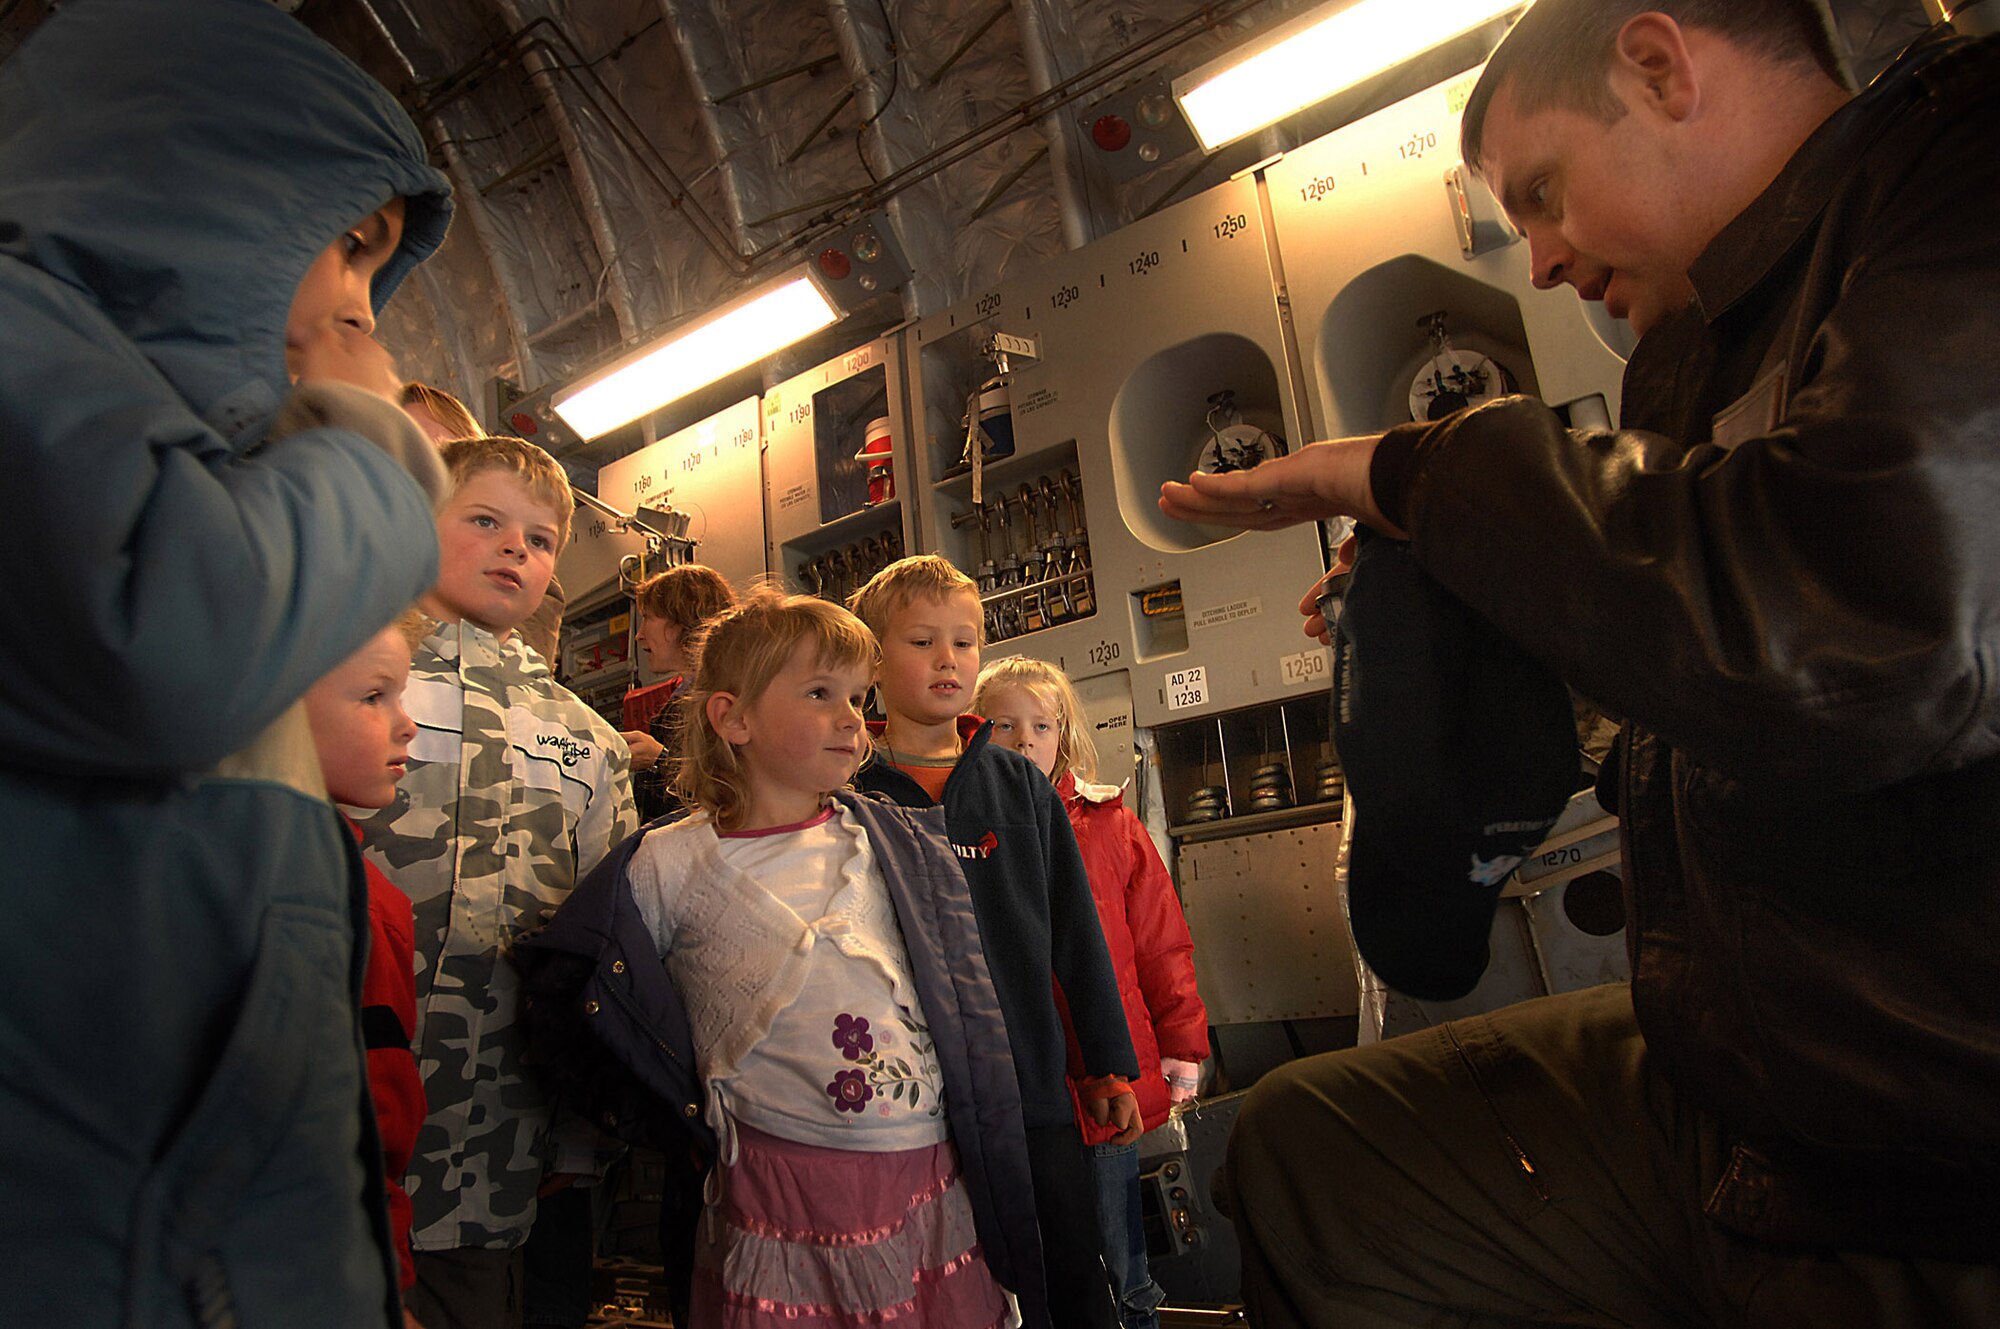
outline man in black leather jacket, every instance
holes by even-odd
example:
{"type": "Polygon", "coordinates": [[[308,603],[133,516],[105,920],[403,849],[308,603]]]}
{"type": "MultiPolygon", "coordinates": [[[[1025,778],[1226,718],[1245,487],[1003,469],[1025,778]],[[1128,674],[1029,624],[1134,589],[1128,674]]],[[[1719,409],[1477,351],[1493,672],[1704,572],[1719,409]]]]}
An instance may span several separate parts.
{"type": "Polygon", "coordinates": [[[1623,430],[1571,435],[1542,403],[1519,396],[1378,437],[1315,444],[1249,472],[1166,485],[1161,504],[1173,516],[1263,529],[1343,513],[1405,539],[1429,574],[1609,711],[1629,718],[1613,790],[1621,815],[1633,984],[1536,1001],[1385,1044],[1292,1064],[1259,1084],[1233,1139],[1226,1182],[1242,1237],[1252,1314],[1259,1324],[2000,1324],[2000,615],[2000,392],[1989,366],[2000,337],[2000,40],[1928,35],[1857,97],[1847,90],[1811,0],[1540,0],[1491,61],[1464,115],[1464,152],[1527,236],[1537,285],[1570,284],[1642,333],[1625,375],[1623,430]]]}

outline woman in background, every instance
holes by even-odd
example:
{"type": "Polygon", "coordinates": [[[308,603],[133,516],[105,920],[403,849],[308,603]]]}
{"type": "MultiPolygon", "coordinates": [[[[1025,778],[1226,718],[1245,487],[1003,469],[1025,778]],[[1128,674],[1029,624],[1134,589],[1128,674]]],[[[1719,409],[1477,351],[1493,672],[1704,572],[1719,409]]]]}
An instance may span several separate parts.
{"type": "Polygon", "coordinates": [[[634,791],[642,823],[681,809],[681,803],[669,788],[679,748],[676,730],[685,680],[694,673],[694,653],[703,625],[735,605],[737,596],[727,580],[712,568],[695,563],[665,570],[641,582],[634,595],[640,617],[638,639],[650,672],[666,675],[666,696],[645,728],[622,732],[631,750],[634,791]]]}

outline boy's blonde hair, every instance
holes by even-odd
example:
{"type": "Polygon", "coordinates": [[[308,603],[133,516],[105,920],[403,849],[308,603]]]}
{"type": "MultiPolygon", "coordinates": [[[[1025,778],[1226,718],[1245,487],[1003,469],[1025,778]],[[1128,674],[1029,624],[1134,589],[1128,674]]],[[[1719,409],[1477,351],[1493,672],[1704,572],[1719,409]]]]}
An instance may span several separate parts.
{"type": "Polygon", "coordinates": [[[548,506],[556,516],[558,553],[567,542],[575,498],[566,473],[550,454],[532,443],[510,436],[480,436],[447,441],[438,448],[449,474],[450,487],[442,500],[446,502],[473,477],[488,470],[502,470],[517,476],[535,498],[548,506]]]}
{"type": "Polygon", "coordinates": [[[445,430],[451,439],[479,437],[484,432],[466,406],[451,393],[422,382],[413,380],[404,384],[399,402],[406,407],[414,405],[422,408],[445,430]]]}
{"type": "MultiPolygon", "coordinates": [[[[917,599],[948,600],[964,592],[978,597],[977,583],[943,557],[928,553],[902,558],[877,573],[849,597],[848,606],[878,638],[885,633],[895,612],[917,599]]],[[[982,615],[979,640],[984,644],[982,615]]]]}
{"type": "Polygon", "coordinates": [[[680,712],[680,756],[672,788],[684,801],[705,809],[720,830],[738,829],[748,804],[748,776],[738,752],[707,722],[708,699],[719,693],[731,694],[739,704],[754,703],[786,664],[800,640],[813,641],[819,667],[862,666],[872,671],[880,660],[876,639],[863,622],[839,606],[810,596],[790,596],[765,585],[709,624],[695,669],[695,684],[680,712]]]}
{"type": "Polygon", "coordinates": [[[978,675],[971,708],[974,714],[987,715],[991,698],[1008,689],[1026,690],[1054,712],[1058,722],[1057,748],[1051,780],[1059,780],[1065,771],[1074,772],[1079,780],[1092,781],[1097,777],[1097,759],[1093,741],[1081,731],[1082,706],[1071,682],[1062,670],[1044,661],[1025,657],[1008,657],[986,665],[978,675]]]}
{"type": "Polygon", "coordinates": [[[436,626],[437,621],[413,605],[401,613],[389,626],[394,628],[414,653],[419,648],[436,626]]]}

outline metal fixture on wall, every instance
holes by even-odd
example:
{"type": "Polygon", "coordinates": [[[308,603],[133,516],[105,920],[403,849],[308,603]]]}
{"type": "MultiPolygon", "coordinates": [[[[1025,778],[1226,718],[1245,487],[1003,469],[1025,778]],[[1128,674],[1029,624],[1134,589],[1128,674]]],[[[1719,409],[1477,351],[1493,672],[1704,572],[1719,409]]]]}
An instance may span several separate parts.
{"type": "Polygon", "coordinates": [[[1085,107],[1078,120],[1095,151],[1093,159],[1114,182],[1123,182],[1143,175],[1196,149],[1200,146],[1173,97],[1170,79],[1161,75],[1134,84],[1085,107]]]}
{"type": "Polygon", "coordinates": [[[578,488],[574,493],[577,502],[609,518],[613,530],[620,533],[637,533],[645,538],[648,555],[659,557],[666,567],[692,562],[699,542],[689,536],[689,514],[668,508],[643,508],[629,514],[578,488]]]}
{"type": "Polygon", "coordinates": [[[868,215],[828,235],[818,246],[814,258],[819,284],[844,312],[851,313],[879,294],[900,289],[908,280],[909,268],[895,232],[883,214],[868,215]]]}

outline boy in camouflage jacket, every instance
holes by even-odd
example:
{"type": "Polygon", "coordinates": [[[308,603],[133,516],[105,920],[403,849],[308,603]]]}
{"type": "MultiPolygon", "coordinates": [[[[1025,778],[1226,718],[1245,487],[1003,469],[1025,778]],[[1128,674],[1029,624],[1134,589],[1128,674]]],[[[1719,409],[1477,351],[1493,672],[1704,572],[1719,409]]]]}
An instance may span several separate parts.
{"type": "Polygon", "coordinates": [[[503,1323],[518,1311],[518,1252],[534,1222],[537,1196],[577,1173],[594,1173],[595,1132],[579,1121],[552,1129],[547,1099],[522,1067],[515,972],[505,960],[516,934],[541,922],[600,858],[637,827],[625,744],[614,729],[554,680],[546,663],[514,632],[541,603],[574,503],[562,469],[539,447],[509,438],[478,438],[442,446],[453,490],[437,515],[441,552],[439,583],[421,603],[440,623],[415,654],[405,705],[419,727],[396,801],[385,809],[357,814],[367,856],[412,898],[418,955],[416,1048],[430,1108],[408,1175],[418,1280],[412,1308],[426,1325],[503,1323]]]}

